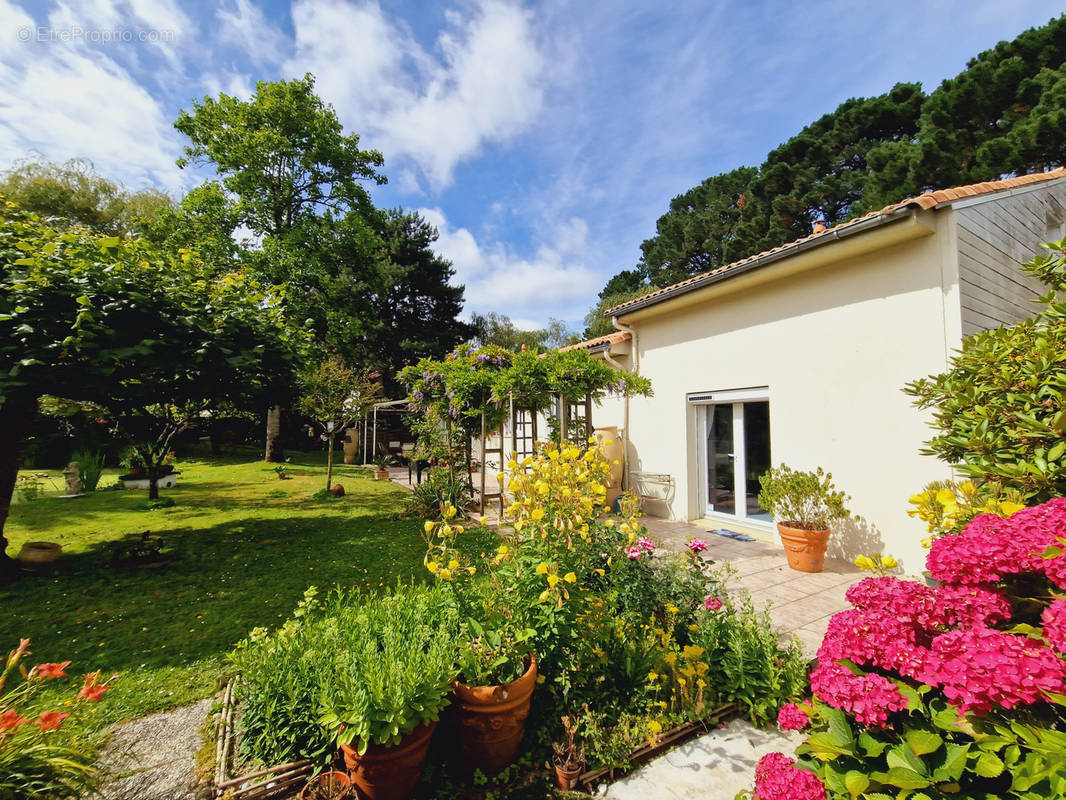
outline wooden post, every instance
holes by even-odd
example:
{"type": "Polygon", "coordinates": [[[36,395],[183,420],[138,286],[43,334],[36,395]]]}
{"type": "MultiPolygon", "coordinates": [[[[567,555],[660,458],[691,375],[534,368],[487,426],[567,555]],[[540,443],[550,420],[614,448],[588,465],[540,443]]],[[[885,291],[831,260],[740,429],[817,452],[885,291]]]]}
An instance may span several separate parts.
{"type": "Polygon", "coordinates": [[[485,499],[487,460],[485,456],[486,450],[487,428],[486,413],[483,407],[481,414],[481,445],[480,452],[481,460],[479,506],[480,514],[486,514],[485,499]]]}
{"type": "Polygon", "coordinates": [[[560,403],[560,446],[564,444],[568,441],[568,403],[566,395],[560,391],[559,397],[560,403]]]}

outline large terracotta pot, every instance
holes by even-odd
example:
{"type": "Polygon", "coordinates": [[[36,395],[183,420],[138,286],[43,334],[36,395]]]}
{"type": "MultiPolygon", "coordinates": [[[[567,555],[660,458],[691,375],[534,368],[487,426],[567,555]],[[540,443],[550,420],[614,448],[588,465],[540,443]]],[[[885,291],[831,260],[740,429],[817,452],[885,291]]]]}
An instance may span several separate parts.
{"type": "Polygon", "coordinates": [[[596,427],[594,431],[602,446],[608,440],[612,444],[604,446],[604,454],[610,467],[609,480],[607,486],[607,493],[605,499],[608,508],[613,507],[614,500],[621,492],[621,484],[623,475],[622,460],[624,445],[620,438],[617,426],[596,427]],[[616,466],[615,461],[619,462],[616,466]]]}
{"type": "Polygon", "coordinates": [[[459,744],[465,763],[470,770],[479,769],[488,776],[498,774],[514,761],[523,737],[537,675],[535,657],[531,657],[527,671],[516,680],[506,685],[472,687],[457,681],[453,685],[453,705],[460,736],[459,744]]]}
{"type": "Polygon", "coordinates": [[[347,428],[345,438],[342,444],[343,450],[343,461],[346,465],[355,463],[358,456],[359,444],[360,439],[358,427],[347,428]]]}
{"type": "Polygon", "coordinates": [[[830,533],[830,529],[811,530],[794,527],[787,523],[778,523],[777,528],[785,550],[789,566],[796,570],[811,573],[821,572],[823,568],[827,544],[830,533]]]}
{"type": "Polygon", "coordinates": [[[419,783],[436,722],[431,722],[417,728],[409,734],[397,745],[388,747],[372,744],[362,756],[351,746],[342,745],[343,756],[353,784],[357,787],[360,797],[366,800],[411,800],[419,783]]]}
{"type": "Polygon", "coordinates": [[[569,791],[574,789],[577,780],[581,774],[581,769],[568,770],[563,768],[556,764],[554,767],[556,783],[556,787],[562,791],[569,791]]]}
{"type": "Polygon", "coordinates": [[[58,543],[38,541],[31,541],[24,544],[21,549],[18,557],[22,566],[27,569],[36,569],[53,564],[61,555],[62,546],[58,543]]]}

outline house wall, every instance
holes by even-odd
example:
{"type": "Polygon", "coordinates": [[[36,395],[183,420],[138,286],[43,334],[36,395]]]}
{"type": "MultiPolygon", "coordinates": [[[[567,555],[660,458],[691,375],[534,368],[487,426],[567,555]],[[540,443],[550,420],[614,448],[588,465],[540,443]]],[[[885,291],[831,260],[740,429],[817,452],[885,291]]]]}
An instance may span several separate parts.
{"type": "Polygon", "coordinates": [[[837,485],[852,496],[852,510],[865,519],[835,535],[831,553],[853,558],[856,554],[882,551],[898,557],[907,571],[917,573],[924,567],[924,526],[907,515],[907,498],[929,481],[949,477],[948,467],[918,451],[928,436],[927,418],[900,389],[910,380],[943,370],[959,336],[956,261],[951,245],[951,212],[929,214],[937,233],[790,276],[637,321],[640,373],[651,380],[655,397],[630,400],[632,469],[671,475],[672,494],[651,511],[680,520],[705,516],[695,440],[697,407],[686,403],[686,393],[756,387],[768,387],[772,462],[805,469],[821,466],[831,472],[837,485]]]}
{"type": "Polygon", "coordinates": [[[1066,216],[1066,181],[1056,181],[1048,185],[1041,185],[969,204],[958,204],[956,212],[963,336],[982,330],[1015,323],[1035,313],[1033,300],[1046,292],[1044,285],[1022,272],[1019,266],[1041,251],[1041,243],[1063,239],[1066,216]]]}

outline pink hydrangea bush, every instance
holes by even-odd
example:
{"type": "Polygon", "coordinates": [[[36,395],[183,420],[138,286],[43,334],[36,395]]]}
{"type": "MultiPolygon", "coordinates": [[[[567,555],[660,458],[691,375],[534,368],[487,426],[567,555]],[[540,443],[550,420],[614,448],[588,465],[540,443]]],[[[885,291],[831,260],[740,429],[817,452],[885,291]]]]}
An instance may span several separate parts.
{"type": "MultiPolygon", "coordinates": [[[[926,561],[936,586],[890,577],[868,578],[851,587],[846,595],[853,608],[833,616],[818,653],[818,664],[810,676],[813,698],[810,735],[798,751],[800,770],[782,754],[762,761],[756,773],[756,798],[807,797],[789,783],[798,771],[819,781],[824,797],[892,796],[918,789],[931,796],[1030,798],[1066,795],[1066,758],[1052,742],[1066,743],[1066,500],[1061,498],[1019,511],[1007,519],[990,513],[976,517],[960,534],[935,540],[926,561]]],[[[809,717],[795,706],[783,707],[778,722],[786,731],[809,717]]]]}
{"type": "Polygon", "coordinates": [[[826,790],[821,780],[811,772],[794,766],[795,760],[780,753],[770,753],[760,760],[755,771],[755,793],[758,800],[826,800],[826,790]]]}

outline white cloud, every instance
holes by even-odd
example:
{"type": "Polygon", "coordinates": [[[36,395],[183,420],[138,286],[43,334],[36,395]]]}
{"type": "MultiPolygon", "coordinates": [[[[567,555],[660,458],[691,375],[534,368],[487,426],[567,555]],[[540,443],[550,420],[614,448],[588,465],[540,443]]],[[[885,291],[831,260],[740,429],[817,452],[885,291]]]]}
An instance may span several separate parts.
{"type": "Polygon", "coordinates": [[[298,0],[293,9],[296,51],[283,70],[290,74],[315,73],[322,96],[333,102],[347,128],[366,133],[367,143],[382,149],[388,161],[407,157],[417,164],[433,189],[447,187],[457,164],[478,154],[486,144],[505,141],[524,130],[538,114],[542,103],[544,62],[529,13],[515,4],[498,0],[482,0],[468,10],[446,12],[447,27],[437,38],[435,52],[424,50],[404,23],[386,17],[376,2],[353,3],[346,0],[298,0]]]}
{"type": "Polygon", "coordinates": [[[247,0],[234,0],[219,7],[215,14],[219,25],[217,33],[219,44],[236,46],[257,65],[272,64],[281,60],[284,50],[290,45],[283,33],[268,21],[260,8],[247,0]]]}
{"type": "MultiPolygon", "coordinates": [[[[151,183],[174,191],[182,183],[174,161],[179,151],[176,135],[159,102],[121,66],[104,52],[83,43],[27,42],[16,48],[0,48],[0,161],[9,163],[36,151],[48,159],[60,161],[79,156],[91,159],[102,173],[121,179],[136,188],[151,183]]],[[[5,16],[10,7],[0,7],[0,16],[5,16]]]]}
{"type": "Polygon", "coordinates": [[[588,226],[582,218],[574,217],[558,225],[549,237],[550,241],[541,244],[530,258],[519,257],[503,242],[480,243],[468,228],[451,226],[440,208],[421,208],[418,212],[439,230],[440,236],[434,249],[453,262],[456,272],[456,281],[465,284],[466,309],[479,312],[495,311],[506,314],[523,327],[542,327],[550,316],[577,319],[584,315],[589,298],[599,287],[596,272],[587,264],[589,255],[588,226]]]}

